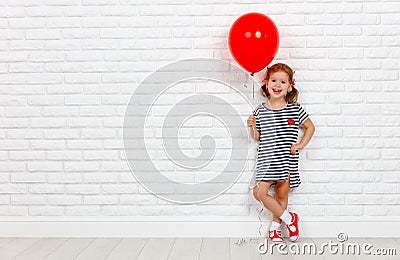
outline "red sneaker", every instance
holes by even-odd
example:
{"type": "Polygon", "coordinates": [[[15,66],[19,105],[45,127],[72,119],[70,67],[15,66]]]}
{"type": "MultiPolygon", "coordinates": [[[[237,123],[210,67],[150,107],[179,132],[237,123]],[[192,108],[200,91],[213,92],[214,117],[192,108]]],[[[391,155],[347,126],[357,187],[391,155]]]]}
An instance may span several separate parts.
{"type": "Polygon", "coordinates": [[[299,218],[298,214],[291,212],[288,213],[292,216],[292,220],[291,224],[287,225],[286,226],[288,230],[289,234],[289,237],[292,242],[294,242],[298,240],[299,236],[299,229],[298,224],[299,218]]]}
{"type": "Polygon", "coordinates": [[[277,230],[275,229],[273,230],[269,230],[268,233],[269,238],[271,242],[283,242],[283,240],[281,230],[277,230]]]}

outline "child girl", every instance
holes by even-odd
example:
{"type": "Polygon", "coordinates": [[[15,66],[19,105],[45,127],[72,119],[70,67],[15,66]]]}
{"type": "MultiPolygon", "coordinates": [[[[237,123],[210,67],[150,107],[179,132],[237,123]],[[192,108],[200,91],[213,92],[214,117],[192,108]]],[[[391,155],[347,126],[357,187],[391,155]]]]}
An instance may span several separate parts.
{"type": "Polygon", "coordinates": [[[257,141],[259,141],[257,164],[256,184],[253,189],[253,195],[259,201],[273,214],[273,220],[268,233],[269,238],[273,242],[283,242],[280,227],[282,221],[284,222],[289,233],[290,241],[295,242],[299,236],[299,229],[298,225],[299,217],[297,213],[287,211],[289,189],[298,187],[301,182],[299,176],[298,168],[299,150],[301,150],[308,144],[314,133],[315,128],[313,123],[301,105],[297,103],[298,94],[298,90],[294,88],[293,70],[285,64],[277,63],[267,69],[263,85],[260,90],[263,96],[268,98],[268,102],[261,104],[253,111],[253,115],[248,118],[247,123],[250,128],[250,134],[257,141]],[[299,126],[301,125],[306,129],[303,138],[297,144],[299,126]],[[268,194],[268,189],[275,184],[275,198],[268,194]]]}

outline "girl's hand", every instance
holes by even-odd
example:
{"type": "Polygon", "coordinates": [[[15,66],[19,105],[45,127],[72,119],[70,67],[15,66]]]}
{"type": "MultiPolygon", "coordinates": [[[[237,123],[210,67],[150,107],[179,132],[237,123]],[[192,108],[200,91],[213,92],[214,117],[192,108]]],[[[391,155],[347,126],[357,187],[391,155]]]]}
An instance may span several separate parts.
{"type": "Polygon", "coordinates": [[[255,129],[256,127],[256,117],[254,116],[250,116],[247,121],[247,123],[248,127],[253,128],[255,129]]]}
{"type": "Polygon", "coordinates": [[[304,147],[299,144],[293,144],[290,149],[290,153],[293,155],[297,154],[296,153],[296,151],[302,150],[304,147]]]}

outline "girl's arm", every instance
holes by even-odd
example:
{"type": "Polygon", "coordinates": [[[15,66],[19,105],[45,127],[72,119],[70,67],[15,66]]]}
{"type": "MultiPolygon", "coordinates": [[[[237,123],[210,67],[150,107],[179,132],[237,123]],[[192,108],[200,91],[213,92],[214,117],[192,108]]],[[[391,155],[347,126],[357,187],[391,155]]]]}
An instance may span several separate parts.
{"type": "Polygon", "coordinates": [[[256,117],[254,116],[250,116],[247,121],[248,126],[250,129],[250,134],[254,140],[259,141],[260,139],[260,134],[258,130],[256,130],[256,117]]]}
{"type": "Polygon", "coordinates": [[[253,139],[257,141],[261,140],[260,139],[260,134],[258,130],[255,129],[257,128],[250,128],[250,133],[253,139]]]}
{"type": "Polygon", "coordinates": [[[302,150],[308,144],[312,137],[315,131],[315,127],[313,123],[309,117],[303,124],[305,131],[300,143],[296,144],[293,144],[291,147],[291,154],[296,154],[296,150],[302,150]]]}

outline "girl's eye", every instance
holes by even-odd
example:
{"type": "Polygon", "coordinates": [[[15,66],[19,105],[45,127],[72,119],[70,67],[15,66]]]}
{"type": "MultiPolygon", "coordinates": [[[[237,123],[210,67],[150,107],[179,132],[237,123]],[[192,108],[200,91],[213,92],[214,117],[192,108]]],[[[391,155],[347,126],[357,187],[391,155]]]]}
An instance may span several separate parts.
{"type": "Polygon", "coordinates": [[[280,83],[284,84],[287,82],[283,81],[280,83]]]}
{"type": "Polygon", "coordinates": [[[276,82],[276,80],[272,80],[272,82],[276,82]]]}

